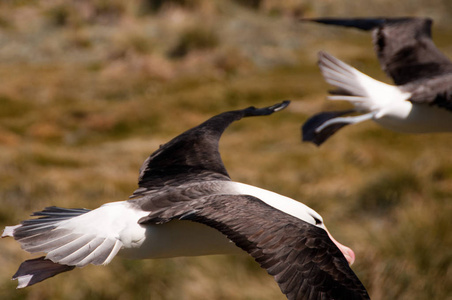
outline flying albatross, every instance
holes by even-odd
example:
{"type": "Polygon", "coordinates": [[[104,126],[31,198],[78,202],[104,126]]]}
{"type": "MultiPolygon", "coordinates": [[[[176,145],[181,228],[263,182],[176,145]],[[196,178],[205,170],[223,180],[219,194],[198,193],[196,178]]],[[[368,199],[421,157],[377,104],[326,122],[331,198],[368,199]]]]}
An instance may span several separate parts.
{"type": "Polygon", "coordinates": [[[231,180],[222,162],[218,148],[219,140],[223,132],[231,123],[244,117],[269,115],[285,108],[289,100],[269,107],[259,108],[250,107],[242,110],[224,112],[185,132],[163,145],[145,160],[140,170],[138,189],[125,201],[107,203],[94,210],[48,207],[32,214],[37,218],[26,220],[19,225],[6,227],[2,237],[11,236],[28,252],[45,252],[46,256],[24,261],[12,279],[18,279],[18,288],[26,287],[63,272],[89,264],[102,265],[108,264],[116,254],[135,259],[243,253],[247,252],[275,279],[283,293],[290,299],[370,299],[362,284],[349,266],[355,259],[353,251],[337,242],[328,232],[319,214],[302,203],[273,192],[231,180]]]}
{"type": "Polygon", "coordinates": [[[372,30],[374,48],[382,68],[393,80],[396,85],[390,85],[376,80],[364,74],[336,58],[324,52],[319,52],[319,67],[326,81],[337,88],[328,99],[349,101],[354,105],[353,109],[340,111],[324,112],[315,115],[306,121],[302,128],[302,139],[320,145],[341,128],[349,124],[353,124],[368,120],[372,120],[384,127],[398,132],[417,133],[444,132],[452,132],[452,63],[434,44],[431,38],[431,30],[432,20],[423,18],[327,19],[308,19],[306,20],[326,24],[357,28],[363,30],[372,30]]]}

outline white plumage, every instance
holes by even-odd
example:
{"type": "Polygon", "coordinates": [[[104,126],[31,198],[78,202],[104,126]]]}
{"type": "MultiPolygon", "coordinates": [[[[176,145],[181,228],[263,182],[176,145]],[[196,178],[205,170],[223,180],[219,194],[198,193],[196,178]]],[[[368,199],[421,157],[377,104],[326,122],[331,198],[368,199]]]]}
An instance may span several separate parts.
{"type": "Polygon", "coordinates": [[[402,87],[387,84],[372,78],[331,55],[324,52],[319,52],[319,67],[326,81],[332,85],[351,94],[352,95],[333,95],[328,97],[329,100],[338,100],[347,101],[353,104],[357,111],[367,113],[363,115],[344,117],[340,117],[328,120],[316,129],[316,132],[320,132],[325,128],[336,123],[347,123],[352,124],[371,119],[380,125],[388,129],[400,132],[415,133],[438,132],[443,132],[452,131],[452,113],[444,109],[423,104],[418,104],[410,102],[411,93],[404,91],[402,87]]]}

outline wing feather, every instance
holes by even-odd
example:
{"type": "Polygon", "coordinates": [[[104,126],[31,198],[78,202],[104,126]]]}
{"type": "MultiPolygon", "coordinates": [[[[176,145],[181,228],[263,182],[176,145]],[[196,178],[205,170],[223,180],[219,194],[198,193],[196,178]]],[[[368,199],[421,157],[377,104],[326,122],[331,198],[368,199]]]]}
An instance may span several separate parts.
{"type": "Polygon", "coordinates": [[[289,101],[285,101],[268,107],[261,108],[249,107],[245,109],[225,112],[217,115],[197,126],[181,134],[159,148],[145,160],[140,169],[138,188],[130,197],[133,198],[144,196],[167,185],[175,186],[192,181],[209,180],[218,180],[229,181],[230,177],[225,168],[219,152],[219,141],[225,129],[232,123],[245,117],[270,115],[283,109],[289,105],[289,101]]]}
{"type": "MultiPolygon", "coordinates": [[[[348,265],[347,261],[341,252],[329,238],[325,230],[307,223],[295,217],[286,214],[266,204],[257,198],[243,195],[213,195],[192,201],[189,210],[181,215],[180,208],[168,208],[165,212],[166,218],[189,220],[205,224],[218,230],[224,234],[239,247],[249,253],[269,274],[273,276],[284,294],[291,300],[310,299],[370,299],[362,284],[348,265]]],[[[143,219],[144,222],[152,222],[154,219],[143,219]]]]}

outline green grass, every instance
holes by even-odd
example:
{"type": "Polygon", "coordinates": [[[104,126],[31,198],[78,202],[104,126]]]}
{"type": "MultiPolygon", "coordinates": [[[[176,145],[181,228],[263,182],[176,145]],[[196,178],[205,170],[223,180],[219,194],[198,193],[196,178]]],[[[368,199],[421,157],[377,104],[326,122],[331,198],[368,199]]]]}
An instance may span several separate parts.
{"type": "MultiPolygon", "coordinates": [[[[5,2],[0,4],[0,43],[0,76],[0,227],[16,224],[33,212],[49,206],[96,208],[104,203],[126,199],[136,187],[139,167],[149,154],[178,134],[221,112],[251,106],[265,106],[287,99],[293,100],[288,109],[268,117],[243,119],[227,129],[219,147],[231,178],[292,197],[312,207],[322,215],[330,231],[338,240],[354,249],[357,258],[353,268],[374,299],[448,299],[452,293],[451,265],[452,163],[450,158],[451,134],[408,135],[391,132],[369,122],[343,129],[320,148],[300,142],[300,127],[309,116],[324,109],[345,107],[325,100],[328,85],[324,83],[316,65],[316,51],[325,50],[379,79],[387,81],[371,49],[369,35],[356,31],[294,22],[291,17],[301,12],[307,16],[320,16],[336,9],[338,5],[307,1],[301,7],[289,1],[274,2],[260,1],[259,7],[250,9],[229,1],[173,1],[165,6],[160,1],[136,1],[126,4],[120,1],[96,1],[82,9],[62,3],[38,4],[33,1],[5,2]],[[177,47],[185,51],[175,59],[169,52],[177,47]]],[[[249,257],[220,256],[140,261],[116,259],[107,267],[90,266],[66,273],[24,290],[16,290],[10,278],[22,261],[31,257],[10,238],[0,241],[0,299],[284,299],[273,279],[249,257]]],[[[449,57],[452,53],[449,9],[446,2],[438,1],[432,10],[440,22],[434,31],[435,40],[449,57]]],[[[426,11],[414,11],[409,1],[396,2],[383,0],[372,3],[375,13],[428,15],[426,11]]],[[[363,4],[340,6],[336,15],[359,15],[363,4]]]]}

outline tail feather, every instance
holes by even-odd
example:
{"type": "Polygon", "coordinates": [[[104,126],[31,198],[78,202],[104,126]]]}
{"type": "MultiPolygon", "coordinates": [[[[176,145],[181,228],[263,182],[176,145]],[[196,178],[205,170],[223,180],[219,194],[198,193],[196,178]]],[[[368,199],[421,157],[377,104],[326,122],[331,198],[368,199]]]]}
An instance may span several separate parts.
{"type": "Polygon", "coordinates": [[[17,288],[23,288],[37,283],[63,272],[69,271],[75,268],[75,266],[64,265],[52,262],[51,260],[45,259],[45,257],[40,257],[38,258],[24,261],[20,266],[17,272],[13,276],[13,280],[18,280],[18,284],[17,288]]]}

